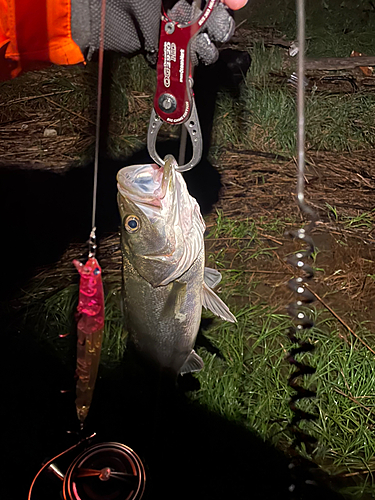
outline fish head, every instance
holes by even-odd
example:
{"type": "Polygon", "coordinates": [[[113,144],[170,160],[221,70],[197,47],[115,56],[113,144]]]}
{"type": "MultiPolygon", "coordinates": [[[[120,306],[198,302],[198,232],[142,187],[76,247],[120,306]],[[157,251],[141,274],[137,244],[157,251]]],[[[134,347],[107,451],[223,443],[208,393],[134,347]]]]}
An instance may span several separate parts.
{"type": "Polygon", "coordinates": [[[173,156],[169,155],[165,159],[165,165],[161,167],[155,164],[129,166],[120,170],[117,175],[118,187],[118,204],[122,222],[122,244],[125,249],[131,263],[140,275],[154,286],[165,285],[182,275],[193,263],[203,247],[203,236],[205,225],[196,201],[189,193],[182,175],[175,170],[177,163],[173,156]]]}

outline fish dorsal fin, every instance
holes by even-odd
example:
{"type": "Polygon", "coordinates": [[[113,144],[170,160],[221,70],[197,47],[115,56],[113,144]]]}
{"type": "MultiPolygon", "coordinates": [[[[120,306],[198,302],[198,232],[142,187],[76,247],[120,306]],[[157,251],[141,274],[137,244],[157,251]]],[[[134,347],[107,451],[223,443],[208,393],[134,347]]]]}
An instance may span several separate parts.
{"type": "Polygon", "coordinates": [[[221,273],[218,270],[207,267],[205,267],[204,270],[204,280],[205,284],[211,288],[212,288],[216,287],[219,283],[221,281],[222,277],[221,273]]]}
{"type": "Polygon", "coordinates": [[[188,373],[197,372],[204,368],[204,363],[201,357],[200,357],[193,349],[182,367],[179,374],[183,375],[188,373]]]}
{"type": "Polygon", "coordinates": [[[227,305],[207,286],[205,282],[203,284],[203,306],[208,309],[214,314],[218,316],[222,319],[233,323],[237,322],[236,318],[230,311],[227,305]]]}

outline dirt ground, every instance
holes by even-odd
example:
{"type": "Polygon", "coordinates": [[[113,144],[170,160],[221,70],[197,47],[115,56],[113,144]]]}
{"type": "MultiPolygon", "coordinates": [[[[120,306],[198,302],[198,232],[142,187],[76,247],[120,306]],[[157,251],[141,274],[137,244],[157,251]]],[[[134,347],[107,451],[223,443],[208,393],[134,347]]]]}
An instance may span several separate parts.
{"type": "MultiPolygon", "coordinates": [[[[306,166],[306,200],[320,217],[312,233],[317,252],[314,266],[317,270],[311,286],[322,306],[330,309],[350,326],[359,321],[369,321],[368,328],[373,329],[375,322],[375,312],[373,306],[375,298],[375,282],[374,278],[375,262],[375,176],[372,167],[375,156],[373,152],[360,152],[343,154],[308,152],[306,166]],[[366,221],[359,216],[364,213],[368,214],[366,221]]],[[[269,154],[252,151],[235,151],[224,154],[220,163],[223,187],[217,209],[221,210],[224,216],[240,221],[248,217],[256,220],[271,221],[277,218],[286,221],[287,227],[296,230],[305,224],[295,201],[296,177],[296,164],[294,158],[277,158],[269,154]]],[[[262,299],[285,308],[286,289],[284,285],[293,271],[285,262],[286,256],[302,248],[287,235],[273,236],[261,233],[275,248],[271,267],[269,258],[259,258],[254,262],[250,260],[249,283],[252,279],[263,280],[262,299]]],[[[227,252],[235,254],[237,250],[231,247],[232,240],[223,240],[214,242],[212,249],[226,246],[227,252]]]]}

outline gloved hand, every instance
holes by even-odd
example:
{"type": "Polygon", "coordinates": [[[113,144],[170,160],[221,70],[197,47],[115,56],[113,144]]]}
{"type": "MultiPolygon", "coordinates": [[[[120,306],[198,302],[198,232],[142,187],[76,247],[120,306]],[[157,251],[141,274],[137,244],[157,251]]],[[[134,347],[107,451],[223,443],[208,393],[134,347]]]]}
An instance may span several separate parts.
{"type": "MultiPolygon", "coordinates": [[[[160,27],[161,0],[106,0],[105,21],[104,49],[120,52],[126,55],[133,55],[139,52],[143,51],[148,59],[152,63],[156,62],[157,56],[159,31],[160,27]]],[[[99,47],[99,39],[101,24],[101,14],[102,0],[71,0],[72,13],[71,20],[72,37],[79,46],[89,60],[99,47]]]]}
{"type": "MultiPolygon", "coordinates": [[[[233,34],[235,27],[234,20],[228,11],[227,7],[223,3],[219,3],[213,11],[206,23],[203,30],[199,34],[194,37],[190,47],[191,51],[190,55],[193,66],[197,65],[199,60],[206,65],[213,64],[219,58],[219,52],[213,42],[225,42],[229,40],[233,34]]],[[[168,11],[168,16],[174,21],[183,23],[187,23],[193,19],[198,18],[202,11],[197,8],[187,0],[179,0],[172,9],[168,11]]]]}
{"type": "MultiPolygon", "coordinates": [[[[30,2],[17,0],[5,0],[6,9],[0,8],[0,81],[15,77],[25,71],[36,69],[52,63],[65,65],[82,63],[85,55],[88,59],[95,50],[99,48],[99,36],[101,20],[101,0],[69,0],[38,0],[30,2]],[[17,16],[8,14],[17,11],[17,16]],[[46,8],[49,15],[45,17],[46,8]]],[[[161,0],[106,0],[105,49],[118,51],[126,55],[132,55],[142,51],[151,63],[156,63],[159,39],[161,4],[161,0]]],[[[240,9],[248,0],[222,0],[230,9],[240,9]]],[[[207,57],[208,48],[196,51],[203,54],[202,58],[209,62],[214,60],[207,57]]],[[[200,43],[208,45],[208,41],[203,38],[200,43]]],[[[174,4],[176,0],[169,0],[169,5],[174,4]]]]}
{"type": "MultiPolygon", "coordinates": [[[[105,27],[104,48],[122,53],[126,55],[133,55],[139,52],[143,52],[150,63],[155,64],[157,59],[160,24],[161,0],[106,0],[105,27]]],[[[72,11],[71,20],[72,37],[79,46],[84,54],[90,59],[94,51],[99,48],[99,38],[101,19],[101,0],[71,0],[72,11]]],[[[205,26],[204,32],[197,35],[192,46],[192,64],[198,64],[198,58],[206,64],[210,64],[216,61],[218,54],[216,47],[212,42],[218,41],[223,42],[230,38],[234,29],[234,22],[223,3],[220,3],[212,13],[205,26]]],[[[181,22],[190,22],[193,11],[191,1],[181,0],[168,12],[172,19],[181,22]]],[[[247,0],[224,0],[231,8],[240,8],[247,0]]]]}

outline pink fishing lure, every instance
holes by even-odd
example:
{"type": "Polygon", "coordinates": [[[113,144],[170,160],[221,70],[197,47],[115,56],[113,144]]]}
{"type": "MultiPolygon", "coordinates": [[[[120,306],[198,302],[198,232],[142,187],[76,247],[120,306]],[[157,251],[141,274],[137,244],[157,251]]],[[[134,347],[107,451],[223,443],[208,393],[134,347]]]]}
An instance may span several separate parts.
{"type": "Polygon", "coordinates": [[[77,365],[76,374],[77,378],[76,393],[76,405],[78,418],[82,424],[87,416],[91,403],[96,379],[98,371],[104,326],[104,297],[101,273],[101,269],[96,258],[90,257],[84,265],[80,262],[74,259],[73,263],[80,274],[80,281],[78,311],[77,336],[77,365]]]}

